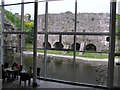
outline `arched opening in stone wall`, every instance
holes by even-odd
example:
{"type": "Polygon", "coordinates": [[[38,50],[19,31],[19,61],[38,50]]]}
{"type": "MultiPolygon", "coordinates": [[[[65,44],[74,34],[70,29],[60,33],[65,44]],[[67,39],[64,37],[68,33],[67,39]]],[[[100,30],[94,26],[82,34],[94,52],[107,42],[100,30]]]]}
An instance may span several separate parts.
{"type": "MultiPolygon", "coordinates": [[[[51,49],[51,45],[48,41],[47,44],[47,49],[51,49]]],[[[43,47],[45,47],[45,41],[43,44],[43,47]]]]}
{"type": "Polygon", "coordinates": [[[64,46],[63,45],[61,42],[55,42],[54,44],[54,48],[57,49],[63,49],[64,46]]]}
{"type": "Polygon", "coordinates": [[[96,46],[93,44],[89,44],[85,46],[85,50],[90,51],[96,51],[96,46]]]}
{"type": "MultiPolygon", "coordinates": [[[[79,50],[80,48],[80,44],[78,43],[76,43],[76,50],[79,50]]],[[[71,46],[71,49],[74,50],[74,42],[71,46]]]]}
{"type": "Polygon", "coordinates": [[[106,40],[108,43],[110,38],[108,36],[107,38],[106,36],[106,40]]]}

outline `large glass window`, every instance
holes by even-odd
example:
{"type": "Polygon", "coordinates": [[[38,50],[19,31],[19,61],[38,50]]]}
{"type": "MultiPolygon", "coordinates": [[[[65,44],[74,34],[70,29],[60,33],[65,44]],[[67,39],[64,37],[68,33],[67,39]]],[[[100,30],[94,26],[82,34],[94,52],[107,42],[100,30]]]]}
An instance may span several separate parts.
{"type": "MultiPolygon", "coordinates": [[[[68,81],[72,81],[72,83],[80,83],[106,86],[107,84],[108,55],[109,49],[109,32],[110,10],[110,6],[109,2],[98,0],[83,0],[75,2],[75,0],[66,0],[62,1],[52,1],[48,2],[48,8],[46,2],[42,2],[42,1],[38,3],[38,18],[37,23],[38,21],[37,33],[38,31],[37,38],[37,67],[41,68],[41,77],[59,80],[68,81]],[[103,5],[103,7],[100,6],[103,5]]],[[[12,64],[13,61],[16,61],[20,63],[23,59],[22,63],[27,70],[29,66],[33,66],[33,50],[34,34],[33,36],[34,28],[34,3],[24,4],[24,5],[24,11],[25,12],[21,13],[21,4],[19,5],[5,6],[5,10],[4,25],[5,26],[3,34],[4,45],[2,46],[4,50],[4,62],[8,62],[12,64]],[[23,23],[23,27],[22,25],[21,14],[24,18],[23,23]]],[[[118,74],[116,74],[116,71],[119,67],[115,65],[115,83],[118,78],[118,74]]],[[[20,0],[16,2],[10,2],[6,0],[4,4],[18,3],[22,2],[20,0]]],[[[119,46],[116,50],[119,50],[119,46]]],[[[114,44],[117,45],[118,43],[114,44]]],[[[24,1],[27,2],[27,0],[24,1]]]]}

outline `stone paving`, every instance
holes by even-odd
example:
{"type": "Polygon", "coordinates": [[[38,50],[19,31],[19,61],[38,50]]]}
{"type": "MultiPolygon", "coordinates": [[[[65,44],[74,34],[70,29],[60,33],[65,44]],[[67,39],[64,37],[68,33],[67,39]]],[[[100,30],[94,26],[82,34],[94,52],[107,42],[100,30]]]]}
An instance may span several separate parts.
{"type": "MultiPolygon", "coordinates": [[[[90,88],[89,87],[77,86],[65,84],[53,82],[40,80],[37,80],[38,86],[37,88],[39,89],[40,88],[44,88],[48,89],[53,88],[59,89],[59,88],[63,89],[67,88],[65,89],[72,89],[70,88],[74,89],[75,88],[81,90],[106,90],[104,89],[90,88]]],[[[8,89],[12,88],[12,89],[16,88],[21,89],[19,88],[24,89],[30,88],[28,89],[33,88],[32,85],[28,86],[27,84],[28,84],[27,82],[25,86],[24,82],[21,83],[21,85],[19,85],[19,80],[15,80],[15,81],[8,83],[4,83],[3,85],[3,89],[7,89],[10,88],[8,89]]],[[[33,80],[32,79],[32,81],[33,81],[33,80]]]]}

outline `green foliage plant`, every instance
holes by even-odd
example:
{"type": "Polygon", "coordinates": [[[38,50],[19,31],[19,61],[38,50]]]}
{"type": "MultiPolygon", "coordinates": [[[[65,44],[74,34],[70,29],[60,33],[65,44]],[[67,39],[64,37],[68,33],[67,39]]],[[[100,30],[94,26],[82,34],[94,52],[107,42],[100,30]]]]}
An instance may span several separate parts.
{"type": "MultiPolygon", "coordinates": [[[[5,14],[7,19],[15,26],[17,30],[21,30],[21,19],[11,12],[12,11],[5,10],[5,14]]],[[[25,19],[24,24],[24,30],[28,32],[29,32],[31,33],[27,36],[26,41],[26,43],[31,43],[32,45],[33,41],[33,35],[34,25],[33,21],[26,21],[25,19]]]]}

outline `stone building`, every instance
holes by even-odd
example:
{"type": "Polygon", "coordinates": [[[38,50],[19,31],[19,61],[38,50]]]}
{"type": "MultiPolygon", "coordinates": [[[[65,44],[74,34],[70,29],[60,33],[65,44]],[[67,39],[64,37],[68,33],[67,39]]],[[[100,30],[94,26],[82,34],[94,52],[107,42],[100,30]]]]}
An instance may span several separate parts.
{"type": "MultiPolygon", "coordinates": [[[[98,32],[96,33],[103,32],[108,32],[109,30],[109,19],[110,17],[108,13],[78,13],[77,16],[77,28],[76,32],[98,32]]],[[[74,32],[74,30],[75,14],[74,14],[70,12],[64,12],[66,13],[54,14],[49,14],[48,17],[48,32],[74,32]]],[[[89,50],[98,51],[107,50],[108,48],[108,41],[107,43],[106,38],[109,36],[99,36],[77,35],[76,45],[76,49],[79,50],[89,50]]],[[[60,48],[67,49],[73,49],[74,44],[73,35],[48,35],[48,47],[46,48],[53,48],[62,49],[60,48]]],[[[40,32],[44,32],[45,30],[45,15],[39,15],[38,18],[38,31],[40,32]]],[[[44,35],[40,34],[38,36],[38,48],[43,48],[45,43],[44,42],[44,35]]]]}

